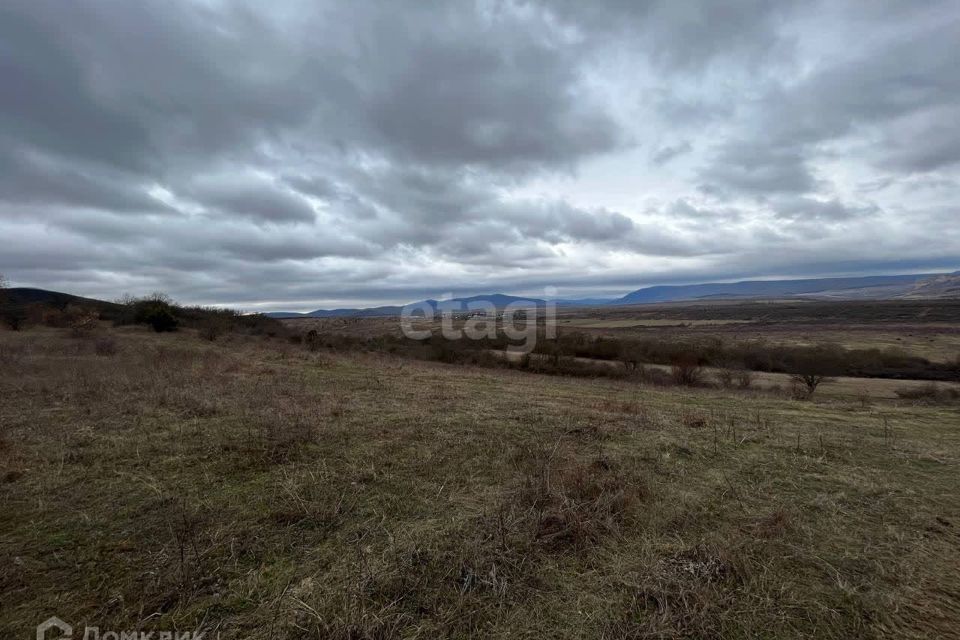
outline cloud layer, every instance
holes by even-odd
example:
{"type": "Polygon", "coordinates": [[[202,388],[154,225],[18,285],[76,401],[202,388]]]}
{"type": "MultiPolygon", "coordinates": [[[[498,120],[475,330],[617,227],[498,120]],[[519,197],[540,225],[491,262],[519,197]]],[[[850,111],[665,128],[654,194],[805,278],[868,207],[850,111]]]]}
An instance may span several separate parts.
{"type": "Polygon", "coordinates": [[[950,0],[917,2],[611,1],[352,2],[173,0],[159,4],[101,1],[9,0],[0,7],[0,268],[15,283],[108,298],[160,289],[185,302],[230,304],[249,309],[308,309],[330,305],[394,302],[451,292],[501,291],[531,293],[548,284],[571,296],[619,292],[649,283],[758,276],[859,273],[960,267],[960,70],[953,61],[960,36],[960,7],[950,0]]]}

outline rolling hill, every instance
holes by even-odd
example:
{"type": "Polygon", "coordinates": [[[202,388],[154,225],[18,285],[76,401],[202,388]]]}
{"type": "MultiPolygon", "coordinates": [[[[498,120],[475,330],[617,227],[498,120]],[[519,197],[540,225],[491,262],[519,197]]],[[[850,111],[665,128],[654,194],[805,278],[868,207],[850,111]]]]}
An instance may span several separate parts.
{"type": "Polygon", "coordinates": [[[36,288],[15,287],[2,290],[3,304],[28,305],[38,304],[62,309],[70,305],[77,305],[104,310],[114,309],[118,307],[116,303],[59,292],[36,288]]]}

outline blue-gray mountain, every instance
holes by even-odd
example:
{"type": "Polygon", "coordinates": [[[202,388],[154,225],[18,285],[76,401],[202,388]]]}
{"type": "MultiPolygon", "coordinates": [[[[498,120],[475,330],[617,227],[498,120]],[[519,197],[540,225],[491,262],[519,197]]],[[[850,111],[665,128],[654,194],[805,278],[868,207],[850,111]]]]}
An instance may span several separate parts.
{"type": "MultiPolygon", "coordinates": [[[[804,298],[847,300],[933,298],[960,298],[960,271],[950,274],[923,274],[784,280],[756,280],[727,283],[713,283],[653,286],[642,288],[615,299],[588,298],[556,300],[557,305],[565,307],[622,305],[722,299],[804,298]]],[[[371,308],[322,309],[306,313],[278,312],[266,314],[276,318],[355,316],[360,317],[400,315],[403,306],[382,306],[371,308]]],[[[527,301],[542,307],[546,303],[542,300],[497,294],[454,299],[440,303],[432,299],[417,304],[429,304],[436,310],[439,304],[465,305],[470,302],[486,301],[501,309],[512,302],[527,301]]]]}
{"type": "MultiPolygon", "coordinates": [[[[456,311],[461,310],[467,311],[469,303],[484,303],[491,304],[500,311],[511,304],[522,304],[544,308],[546,304],[545,300],[498,294],[490,294],[439,301],[431,299],[413,303],[417,308],[431,307],[435,313],[446,310],[456,311]]],[[[373,308],[353,309],[316,310],[308,313],[284,312],[273,312],[266,315],[276,318],[312,317],[316,318],[349,316],[356,317],[395,316],[400,315],[404,307],[400,306],[382,306],[373,308]]]]}

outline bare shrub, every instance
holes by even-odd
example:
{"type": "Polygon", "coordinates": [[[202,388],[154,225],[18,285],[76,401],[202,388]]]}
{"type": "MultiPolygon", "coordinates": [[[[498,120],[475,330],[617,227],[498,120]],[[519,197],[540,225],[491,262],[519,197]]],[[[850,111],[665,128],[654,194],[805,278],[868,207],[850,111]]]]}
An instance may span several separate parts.
{"type": "Polygon", "coordinates": [[[99,356],[114,356],[118,351],[118,345],[116,339],[111,336],[99,336],[94,341],[94,353],[99,356]]]}
{"type": "Polygon", "coordinates": [[[225,323],[221,322],[216,318],[212,318],[204,321],[198,330],[198,334],[201,339],[212,342],[224,333],[226,328],[225,323]]]}
{"type": "Polygon", "coordinates": [[[909,400],[933,402],[946,402],[960,400],[960,389],[945,387],[941,387],[932,382],[921,386],[913,387],[904,387],[896,389],[895,393],[899,398],[909,400]]]}
{"type": "Polygon", "coordinates": [[[731,388],[734,383],[734,370],[727,367],[722,367],[716,373],[716,377],[719,384],[725,388],[731,388]]]}
{"type": "Polygon", "coordinates": [[[831,376],[842,370],[838,348],[825,346],[804,353],[796,359],[791,379],[794,386],[794,396],[800,399],[810,398],[821,384],[832,381],[831,376]]]}
{"type": "Polygon", "coordinates": [[[710,423],[709,417],[701,412],[686,411],[681,415],[681,422],[685,427],[695,429],[701,429],[707,427],[710,423]]]}
{"type": "Polygon", "coordinates": [[[752,387],[755,379],[755,373],[747,369],[739,369],[735,372],[734,381],[737,387],[741,389],[748,389],[752,387]]]}
{"type": "Polygon", "coordinates": [[[809,399],[822,383],[831,381],[831,378],[823,374],[817,373],[805,373],[801,374],[794,374],[791,378],[793,385],[794,397],[798,399],[809,399]]]}
{"type": "Polygon", "coordinates": [[[671,378],[675,384],[686,386],[695,386],[701,382],[703,370],[695,359],[690,357],[687,357],[676,360],[671,369],[671,378]]]}
{"type": "Polygon", "coordinates": [[[672,378],[670,374],[658,368],[650,367],[641,365],[634,374],[636,378],[645,384],[667,386],[672,382],[672,378]]]}
{"type": "Polygon", "coordinates": [[[68,314],[68,324],[71,336],[75,338],[85,338],[90,336],[95,332],[98,327],[98,318],[96,314],[88,312],[76,312],[68,314]]]}
{"type": "Polygon", "coordinates": [[[322,341],[318,333],[315,329],[311,329],[304,336],[303,342],[307,349],[312,352],[318,351],[322,345],[322,341]]]}
{"type": "Polygon", "coordinates": [[[588,463],[567,459],[559,461],[554,453],[523,451],[521,459],[521,487],[519,493],[511,498],[512,504],[525,509],[525,518],[534,542],[543,547],[554,550],[565,548],[583,548],[596,543],[604,537],[617,534],[623,524],[640,502],[650,499],[651,492],[646,483],[629,475],[626,470],[608,459],[599,457],[588,463]]]}

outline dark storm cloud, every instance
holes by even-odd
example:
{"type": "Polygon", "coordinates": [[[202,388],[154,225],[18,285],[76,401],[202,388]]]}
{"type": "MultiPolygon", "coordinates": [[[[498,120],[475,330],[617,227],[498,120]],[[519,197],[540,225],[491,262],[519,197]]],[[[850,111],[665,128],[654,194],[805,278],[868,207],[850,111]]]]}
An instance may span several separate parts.
{"type": "Polygon", "coordinates": [[[515,288],[553,283],[579,288],[640,284],[639,278],[732,274],[813,272],[841,252],[858,251],[865,269],[926,253],[943,258],[960,253],[960,238],[949,227],[958,193],[960,79],[952,54],[960,35],[960,13],[952,2],[830,3],[688,0],[597,1],[355,2],[176,0],[160,3],[8,0],[0,9],[0,269],[16,282],[114,298],[119,292],[164,289],[188,302],[265,303],[403,300],[442,289],[515,288]]]}

